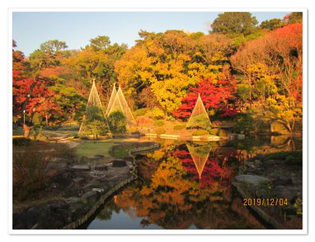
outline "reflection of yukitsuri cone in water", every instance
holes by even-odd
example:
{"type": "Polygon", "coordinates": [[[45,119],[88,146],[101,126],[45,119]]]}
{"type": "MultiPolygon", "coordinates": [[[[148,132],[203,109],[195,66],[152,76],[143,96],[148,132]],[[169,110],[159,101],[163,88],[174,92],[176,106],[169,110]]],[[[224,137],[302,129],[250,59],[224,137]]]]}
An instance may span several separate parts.
{"type": "Polygon", "coordinates": [[[200,146],[196,146],[191,144],[187,144],[187,147],[190,154],[192,158],[198,173],[198,174],[200,180],[205,166],[207,162],[210,152],[211,148],[210,144],[200,146]]]}
{"type": "Polygon", "coordinates": [[[106,113],[107,116],[111,114],[112,112],[117,111],[121,111],[124,115],[126,117],[127,123],[129,126],[137,124],[134,118],[126,100],[120,86],[117,92],[115,84],[114,86],[109,103],[107,108],[106,113]]]}
{"type": "Polygon", "coordinates": [[[189,119],[186,127],[189,128],[195,128],[206,129],[210,128],[211,124],[210,120],[200,96],[200,94],[198,94],[198,98],[196,102],[195,106],[189,119]]]}
{"type": "MultiPolygon", "coordinates": [[[[86,113],[83,117],[83,119],[81,125],[80,124],[79,134],[81,134],[85,132],[85,126],[84,124],[86,120],[86,115],[88,115],[88,111],[91,107],[92,108],[95,110],[99,110],[97,111],[101,113],[101,115],[105,117],[105,116],[103,113],[103,108],[94,80],[93,81],[87,104],[86,113]]],[[[108,126],[105,119],[104,117],[104,121],[106,124],[108,126]]]]}

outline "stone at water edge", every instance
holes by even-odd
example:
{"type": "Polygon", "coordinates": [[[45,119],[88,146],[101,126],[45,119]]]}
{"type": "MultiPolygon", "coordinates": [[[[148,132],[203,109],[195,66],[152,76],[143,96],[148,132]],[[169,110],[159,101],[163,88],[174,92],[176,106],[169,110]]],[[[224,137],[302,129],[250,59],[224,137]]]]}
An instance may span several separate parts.
{"type": "Polygon", "coordinates": [[[85,156],[81,156],[79,162],[82,163],[86,163],[88,160],[89,159],[85,156]]]}
{"type": "Polygon", "coordinates": [[[282,185],[278,185],[280,186],[276,186],[273,190],[273,193],[275,193],[275,196],[279,198],[288,199],[289,203],[290,202],[295,198],[297,197],[298,192],[296,190],[292,189],[289,188],[282,185]]]}
{"type": "Polygon", "coordinates": [[[112,166],[115,167],[123,167],[127,166],[127,165],[126,161],[117,159],[117,160],[112,161],[112,166]]]}
{"type": "Polygon", "coordinates": [[[90,166],[86,165],[75,165],[71,167],[71,169],[83,171],[87,171],[90,170],[90,166]]]}
{"type": "Polygon", "coordinates": [[[80,198],[76,197],[70,197],[64,200],[69,204],[70,203],[76,203],[80,201],[80,198]]]}
{"type": "Polygon", "coordinates": [[[84,193],[81,197],[81,201],[84,203],[96,202],[98,198],[99,194],[98,192],[94,191],[90,191],[86,193],[84,193]]]}
{"type": "Polygon", "coordinates": [[[254,163],[255,166],[259,166],[263,163],[259,160],[255,160],[254,163]]]}
{"type": "Polygon", "coordinates": [[[99,193],[103,193],[104,191],[104,189],[100,188],[94,188],[91,190],[99,193]]]}
{"type": "Polygon", "coordinates": [[[97,157],[91,157],[93,158],[88,158],[87,161],[90,162],[97,162],[101,160],[103,158],[97,157]]]}
{"type": "Polygon", "coordinates": [[[236,176],[235,179],[236,182],[247,183],[251,184],[252,185],[258,185],[262,183],[270,182],[271,181],[267,178],[262,176],[252,175],[238,175],[240,176],[236,176]]]}
{"type": "Polygon", "coordinates": [[[123,159],[130,162],[133,162],[134,158],[130,156],[126,157],[123,159]]]}
{"type": "Polygon", "coordinates": [[[108,170],[108,165],[98,165],[94,167],[95,170],[100,171],[108,170]]]}
{"type": "Polygon", "coordinates": [[[273,186],[276,186],[274,187],[281,185],[287,186],[291,186],[293,185],[293,181],[291,177],[283,175],[279,175],[279,176],[274,177],[273,182],[273,186]]]}
{"type": "Polygon", "coordinates": [[[85,179],[81,177],[77,177],[79,178],[75,178],[72,180],[76,183],[80,183],[84,182],[85,179]]]}

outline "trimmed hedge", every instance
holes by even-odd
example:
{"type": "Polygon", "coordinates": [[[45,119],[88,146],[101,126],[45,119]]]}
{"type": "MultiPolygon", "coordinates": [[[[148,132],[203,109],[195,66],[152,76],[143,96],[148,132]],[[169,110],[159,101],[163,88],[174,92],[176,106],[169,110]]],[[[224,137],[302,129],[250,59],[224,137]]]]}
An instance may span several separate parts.
{"type": "Polygon", "coordinates": [[[163,119],[164,117],[164,113],[161,109],[157,108],[153,108],[151,111],[152,116],[154,117],[152,118],[159,119],[163,119]]]}
{"type": "Polygon", "coordinates": [[[175,125],[173,128],[173,130],[182,130],[186,128],[186,125],[175,125]]]}
{"type": "Polygon", "coordinates": [[[167,131],[163,128],[159,128],[155,130],[155,133],[158,134],[163,134],[167,131]]]}
{"type": "Polygon", "coordinates": [[[25,146],[30,144],[31,140],[27,138],[21,137],[14,137],[13,140],[13,145],[16,146],[25,146]]]}
{"type": "Polygon", "coordinates": [[[202,136],[209,135],[209,132],[205,130],[197,130],[193,132],[192,135],[195,136],[202,136]]]}
{"type": "Polygon", "coordinates": [[[159,127],[165,126],[164,125],[164,121],[162,120],[154,120],[154,124],[159,127]]]}
{"type": "Polygon", "coordinates": [[[136,110],[134,113],[134,114],[137,118],[139,116],[143,116],[150,110],[148,108],[143,108],[136,110]]]}

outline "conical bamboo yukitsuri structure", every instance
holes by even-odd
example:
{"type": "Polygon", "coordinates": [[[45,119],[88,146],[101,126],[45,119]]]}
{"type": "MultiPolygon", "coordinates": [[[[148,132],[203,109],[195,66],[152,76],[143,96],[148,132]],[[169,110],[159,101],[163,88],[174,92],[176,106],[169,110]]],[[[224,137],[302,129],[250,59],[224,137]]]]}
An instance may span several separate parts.
{"type": "MultiPolygon", "coordinates": [[[[99,109],[99,110],[104,118],[104,122],[107,127],[109,127],[106,121],[105,116],[103,112],[103,108],[94,80],[93,81],[89,96],[86,110],[88,111],[89,108],[92,107],[99,109]]],[[[79,135],[84,133],[85,131],[85,125],[84,125],[86,118],[87,113],[83,116],[83,120],[80,126],[79,133],[79,135]]]]}
{"type": "Polygon", "coordinates": [[[111,94],[109,102],[106,109],[106,116],[108,116],[110,112],[110,110],[114,102],[116,95],[117,95],[116,84],[114,84],[112,93],[111,94]]]}
{"type": "Polygon", "coordinates": [[[190,128],[205,129],[207,130],[211,125],[211,124],[210,120],[200,96],[200,94],[198,94],[198,97],[194,108],[186,126],[186,128],[190,128]]]}
{"type": "Polygon", "coordinates": [[[116,84],[114,84],[113,90],[107,107],[106,112],[106,116],[108,117],[112,112],[120,110],[125,116],[127,121],[127,125],[129,126],[133,126],[136,125],[136,122],[130,109],[122,91],[121,87],[119,85],[118,92],[116,89],[116,84]]]}

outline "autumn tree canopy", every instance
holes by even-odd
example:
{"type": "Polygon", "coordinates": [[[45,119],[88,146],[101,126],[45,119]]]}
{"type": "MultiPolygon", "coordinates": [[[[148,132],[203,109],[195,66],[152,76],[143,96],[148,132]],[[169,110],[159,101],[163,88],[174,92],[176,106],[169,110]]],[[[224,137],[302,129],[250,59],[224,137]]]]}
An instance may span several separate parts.
{"type": "Polygon", "coordinates": [[[234,116],[237,111],[233,103],[236,84],[236,80],[221,80],[217,81],[210,78],[203,80],[199,82],[196,88],[191,87],[188,95],[182,100],[182,104],[179,108],[172,113],[179,118],[185,119],[189,118],[196,103],[199,94],[205,107],[211,115],[213,110],[221,111],[223,116],[234,116]]]}
{"type": "Polygon", "coordinates": [[[264,122],[281,122],[289,132],[293,132],[296,123],[302,120],[302,82],[303,78],[302,13],[290,13],[282,19],[264,20],[258,27],[258,20],[249,12],[226,12],[219,15],[213,22],[209,33],[198,32],[192,33],[182,30],[168,30],[158,33],[139,29],[139,38],[134,46],[129,47],[125,44],[112,43],[107,35],[100,35],[90,39],[90,43],[79,50],[68,49],[67,43],[56,39],[46,41],[27,57],[17,47],[18,43],[12,42],[13,72],[13,103],[14,119],[19,125],[24,123],[23,109],[30,116],[26,118],[32,126],[34,115],[44,125],[55,125],[69,123],[81,123],[92,82],[94,79],[103,105],[108,103],[113,84],[118,82],[122,89],[132,112],[142,109],[154,111],[153,119],[186,120],[190,115],[199,93],[210,117],[220,120],[246,114],[249,120],[259,120],[259,115],[264,117],[264,122]]]}
{"type": "MultiPolygon", "coordinates": [[[[208,35],[193,35],[179,31],[167,31],[164,33],[140,33],[144,40],[139,40],[137,45],[129,50],[120,60],[115,63],[115,70],[119,73],[118,79],[128,95],[139,96],[141,92],[150,88],[160,106],[169,114],[180,106],[182,98],[185,97],[190,86],[194,86],[203,78],[224,79],[228,78],[228,70],[229,66],[228,57],[233,51],[233,44],[228,38],[218,34],[208,35]]],[[[139,99],[138,103],[142,102],[139,99]]]]}

